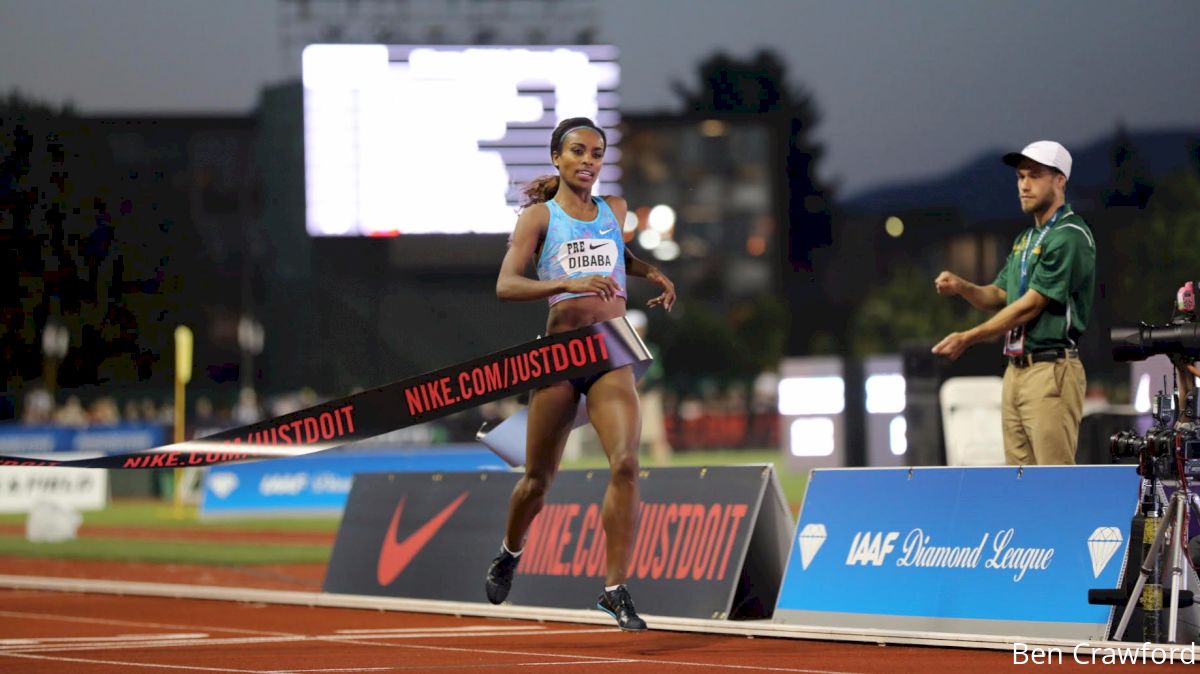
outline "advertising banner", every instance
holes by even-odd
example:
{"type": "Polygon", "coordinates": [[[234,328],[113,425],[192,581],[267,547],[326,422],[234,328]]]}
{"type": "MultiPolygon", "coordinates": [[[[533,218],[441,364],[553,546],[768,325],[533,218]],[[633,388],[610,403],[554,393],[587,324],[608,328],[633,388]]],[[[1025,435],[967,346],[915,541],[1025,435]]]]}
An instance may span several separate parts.
{"type": "Polygon", "coordinates": [[[441,445],[420,450],[356,452],[332,452],[277,460],[209,467],[205,476],[200,515],[205,517],[240,516],[254,514],[288,514],[341,513],[351,490],[355,473],[506,470],[506,464],[492,452],[478,445],[441,445]]]}
{"type": "Polygon", "coordinates": [[[108,500],[108,472],[82,469],[18,468],[0,467],[0,513],[11,513],[28,512],[38,501],[47,501],[75,510],[99,510],[106,507],[108,500]]]}
{"type": "Polygon", "coordinates": [[[157,424],[123,423],[114,425],[78,428],[55,426],[8,424],[0,425],[0,453],[21,452],[41,454],[53,452],[83,452],[93,454],[107,454],[137,452],[152,448],[165,441],[165,428],[157,424]]]}
{"type": "Polygon", "coordinates": [[[809,481],[774,618],[778,623],[1090,639],[1103,638],[1111,607],[1087,604],[1088,589],[1118,587],[1140,483],[1133,466],[1067,466],[1059,467],[920,468],[816,470],[809,481]]]}
{"type": "MultiPolygon", "coordinates": [[[[648,469],[642,472],[640,521],[628,570],[628,584],[640,610],[651,614],[707,618],[762,617],[775,598],[786,557],[791,520],[769,465],[732,467],[648,469]]],[[[482,580],[503,536],[510,495],[519,473],[359,474],[355,479],[325,578],[325,592],[462,601],[486,602],[482,580]]],[[[600,507],[608,480],[608,470],[561,472],[530,530],[508,602],[513,604],[567,608],[592,607],[605,582],[606,554],[600,507]]]]}

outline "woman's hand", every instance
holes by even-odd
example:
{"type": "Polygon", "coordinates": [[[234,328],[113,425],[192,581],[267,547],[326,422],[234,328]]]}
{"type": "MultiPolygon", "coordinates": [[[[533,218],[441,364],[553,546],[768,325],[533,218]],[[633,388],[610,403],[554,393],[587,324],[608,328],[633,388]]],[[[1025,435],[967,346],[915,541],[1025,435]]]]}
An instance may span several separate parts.
{"type": "Polygon", "coordinates": [[[672,281],[660,271],[656,269],[647,274],[645,278],[649,281],[654,283],[662,288],[663,292],[658,296],[648,301],[646,306],[651,307],[661,305],[665,310],[670,311],[676,299],[676,294],[674,285],[672,281]]]}
{"type": "Polygon", "coordinates": [[[616,298],[620,288],[616,281],[609,276],[591,275],[568,280],[565,287],[566,292],[574,294],[595,294],[607,301],[616,298]]]}

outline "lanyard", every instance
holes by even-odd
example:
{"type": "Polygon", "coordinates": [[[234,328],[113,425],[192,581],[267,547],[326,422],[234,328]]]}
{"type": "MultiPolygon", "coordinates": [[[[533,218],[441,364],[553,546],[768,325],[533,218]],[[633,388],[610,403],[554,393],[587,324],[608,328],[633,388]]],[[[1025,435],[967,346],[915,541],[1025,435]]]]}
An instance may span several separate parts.
{"type": "Polygon", "coordinates": [[[1041,242],[1057,220],[1065,207],[1060,207],[1048,222],[1043,225],[1042,230],[1035,242],[1030,245],[1033,234],[1032,229],[1026,238],[1025,247],[1022,253],[1020,263],[1020,279],[1019,284],[1020,290],[1018,297],[1023,296],[1026,292],[1028,288],[1029,270],[1029,258],[1032,250],[1040,246],[1041,242]]]}

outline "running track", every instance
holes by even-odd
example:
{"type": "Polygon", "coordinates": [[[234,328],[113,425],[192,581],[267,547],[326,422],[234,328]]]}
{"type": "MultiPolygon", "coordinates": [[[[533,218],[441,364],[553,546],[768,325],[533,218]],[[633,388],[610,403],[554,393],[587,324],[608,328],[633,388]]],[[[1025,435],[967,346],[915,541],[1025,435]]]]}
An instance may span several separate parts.
{"type": "MultiPolygon", "coordinates": [[[[657,631],[631,634],[606,626],[227,601],[78,593],[42,590],[0,589],[0,672],[26,674],[128,674],[132,672],[226,672],[244,674],[407,672],[611,672],[625,674],[720,672],[735,674],[758,672],[917,673],[1010,671],[1027,668],[1013,666],[1011,652],[877,645],[657,631]]],[[[1066,654],[1064,667],[1077,667],[1066,654]]]]}

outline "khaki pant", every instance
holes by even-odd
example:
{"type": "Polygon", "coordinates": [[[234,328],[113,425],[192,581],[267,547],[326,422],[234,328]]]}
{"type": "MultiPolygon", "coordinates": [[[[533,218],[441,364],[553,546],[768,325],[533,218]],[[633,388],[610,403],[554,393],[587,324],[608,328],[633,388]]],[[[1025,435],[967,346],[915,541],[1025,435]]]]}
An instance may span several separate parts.
{"type": "Polygon", "coordinates": [[[1003,380],[1002,403],[1002,425],[1006,463],[1010,465],[1074,465],[1087,376],[1079,358],[1061,358],[1052,362],[1039,362],[1025,367],[1007,366],[1003,380]]]}

